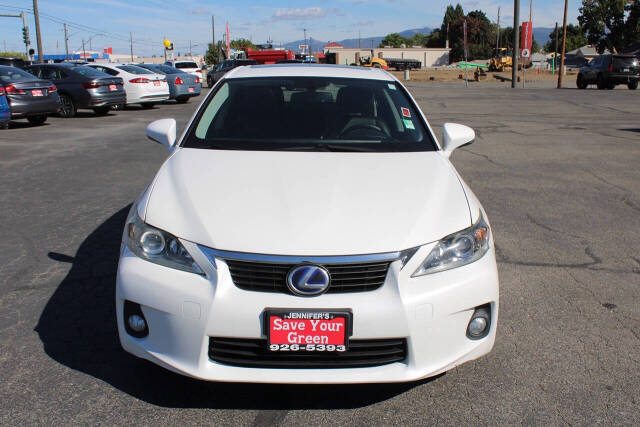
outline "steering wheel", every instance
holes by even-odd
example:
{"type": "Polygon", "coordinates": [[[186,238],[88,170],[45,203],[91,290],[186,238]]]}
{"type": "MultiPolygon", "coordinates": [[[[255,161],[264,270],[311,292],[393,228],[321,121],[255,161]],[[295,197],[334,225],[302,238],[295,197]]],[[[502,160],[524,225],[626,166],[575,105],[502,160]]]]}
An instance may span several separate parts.
{"type": "Polygon", "coordinates": [[[338,137],[347,139],[355,137],[374,138],[389,138],[390,136],[380,127],[376,125],[372,124],[359,124],[349,127],[341,132],[338,137]],[[362,133],[359,136],[358,133],[362,133]]]}

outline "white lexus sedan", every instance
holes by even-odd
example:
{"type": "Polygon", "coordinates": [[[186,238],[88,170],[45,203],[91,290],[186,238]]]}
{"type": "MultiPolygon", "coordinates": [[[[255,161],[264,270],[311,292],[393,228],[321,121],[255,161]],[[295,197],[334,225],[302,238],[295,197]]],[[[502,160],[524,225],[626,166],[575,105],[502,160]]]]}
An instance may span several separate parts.
{"type": "Polygon", "coordinates": [[[144,108],[152,108],[155,104],[169,100],[169,87],[167,81],[166,76],[154,73],[151,71],[135,65],[117,64],[99,64],[87,64],[91,67],[113,76],[117,76],[123,79],[126,96],[126,105],[139,104],[144,108]]]}
{"type": "Polygon", "coordinates": [[[126,222],[118,270],[116,299],[119,336],[124,350],[181,374],[205,380],[270,383],[349,383],[410,381],[435,375],[491,352],[496,335],[499,289],[492,230],[482,206],[448,160],[454,149],[474,141],[474,131],[464,125],[444,124],[442,141],[438,141],[422,112],[402,83],[383,70],[340,66],[290,64],[240,67],[226,74],[209,93],[178,140],[175,119],[158,120],[147,127],[147,137],[165,145],[170,154],[151,183],[132,206],[126,222]]]}

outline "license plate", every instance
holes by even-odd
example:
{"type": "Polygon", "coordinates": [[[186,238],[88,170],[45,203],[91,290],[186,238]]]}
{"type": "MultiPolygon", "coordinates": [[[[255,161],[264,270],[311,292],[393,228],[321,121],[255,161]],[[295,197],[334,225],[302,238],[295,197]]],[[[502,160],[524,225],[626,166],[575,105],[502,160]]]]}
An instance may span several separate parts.
{"type": "Polygon", "coordinates": [[[189,87],[188,90],[189,94],[190,93],[194,92],[194,88],[193,87],[189,87]]]}
{"type": "Polygon", "coordinates": [[[154,86],[160,86],[160,82],[158,81],[154,81],[154,86]]]}
{"type": "Polygon", "coordinates": [[[623,72],[629,72],[629,68],[625,68],[624,67],[623,72]]]}
{"type": "Polygon", "coordinates": [[[116,91],[117,89],[117,85],[113,84],[109,85],[109,90],[112,91],[116,91]]]}
{"type": "Polygon", "coordinates": [[[346,311],[298,310],[294,311],[282,310],[267,311],[265,316],[269,350],[275,352],[293,351],[322,352],[345,352],[348,347],[348,338],[351,332],[351,313],[346,311]]]}
{"type": "Polygon", "coordinates": [[[44,96],[43,93],[43,91],[38,89],[39,90],[34,90],[30,91],[32,92],[32,96],[44,96]]]}

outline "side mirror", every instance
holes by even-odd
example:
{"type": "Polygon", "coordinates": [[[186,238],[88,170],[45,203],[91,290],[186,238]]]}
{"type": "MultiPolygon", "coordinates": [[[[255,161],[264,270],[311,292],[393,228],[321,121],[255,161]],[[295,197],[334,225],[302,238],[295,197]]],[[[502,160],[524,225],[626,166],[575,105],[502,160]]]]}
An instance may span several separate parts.
{"type": "Polygon", "coordinates": [[[443,127],[443,148],[444,154],[448,157],[450,157],[453,151],[457,148],[471,144],[475,139],[475,134],[474,130],[467,126],[453,123],[445,123],[443,127]]]}
{"type": "Polygon", "coordinates": [[[163,144],[168,149],[166,150],[171,151],[176,141],[176,123],[175,119],[160,119],[149,124],[146,129],[146,136],[153,141],[163,144]]]}

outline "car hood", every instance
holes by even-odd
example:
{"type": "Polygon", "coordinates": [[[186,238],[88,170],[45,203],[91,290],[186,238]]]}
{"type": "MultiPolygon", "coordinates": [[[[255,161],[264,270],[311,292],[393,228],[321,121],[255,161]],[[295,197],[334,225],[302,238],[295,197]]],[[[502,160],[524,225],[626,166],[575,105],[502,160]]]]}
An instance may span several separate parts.
{"type": "Polygon", "coordinates": [[[234,151],[198,149],[179,149],[165,163],[158,173],[146,201],[146,212],[141,205],[139,211],[147,223],[184,239],[217,249],[254,253],[288,255],[338,255],[378,253],[403,250],[434,241],[472,225],[467,198],[457,175],[448,161],[437,152],[383,153],[287,152],[234,151]]]}

